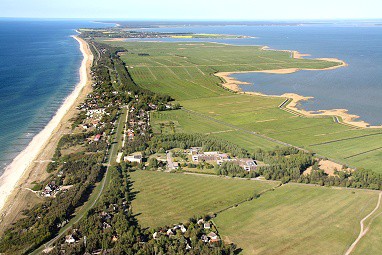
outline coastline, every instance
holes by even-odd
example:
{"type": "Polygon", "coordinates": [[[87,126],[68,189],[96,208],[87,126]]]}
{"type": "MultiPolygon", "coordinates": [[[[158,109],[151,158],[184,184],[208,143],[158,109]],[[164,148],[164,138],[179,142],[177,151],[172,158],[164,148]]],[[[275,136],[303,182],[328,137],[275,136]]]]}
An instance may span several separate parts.
{"type": "MultiPolygon", "coordinates": [[[[25,205],[26,201],[22,201],[29,195],[24,191],[27,185],[31,185],[31,181],[41,181],[46,174],[46,166],[53,155],[56,145],[64,132],[69,132],[68,127],[68,121],[77,112],[76,107],[86,96],[91,89],[90,82],[90,69],[93,62],[93,56],[88,44],[82,39],[77,36],[72,36],[79,44],[83,59],[79,70],[80,76],[80,80],[71,93],[64,101],[54,116],[44,128],[37,134],[23,151],[13,159],[13,160],[6,168],[4,172],[0,177],[0,224],[3,223],[5,217],[9,216],[12,210],[12,218],[21,212],[13,212],[13,208],[16,207],[21,210],[19,203],[25,205]]],[[[5,227],[1,226],[0,230],[5,227]]]]}
{"type": "MultiPolygon", "coordinates": [[[[341,60],[334,58],[318,58],[318,60],[328,61],[341,63],[339,65],[332,67],[320,69],[301,69],[297,68],[277,69],[272,70],[250,71],[228,72],[220,72],[213,74],[218,77],[223,81],[222,85],[227,88],[237,93],[255,95],[259,96],[274,97],[279,97],[288,99],[292,100],[286,105],[285,109],[286,108],[299,113],[305,116],[310,117],[327,116],[340,117],[342,120],[337,121],[359,128],[382,128],[382,126],[372,126],[368,123],[362,120],[358,120],[360,116],[348,113],[348,109],[335,109],[327,110],[309,111],[299,108],[298,105],[299,102],[308,100],[314,98],[312,97],[304,96],[293,93],[285,93],[281,95],[266,95],[262,93],[256,92],[243,92],[240,87],[240,85],[251,85],[251,83],[240,81],[230,76],[233,74],[244,73],[253,73],[260,72],[258,73],[281,74],[288,74],[303,70],[319,71],[324,70],[330,70],[339,68],[344,67],[348,65],[347,63],[341,60]]],[[[305,56],[310,56],[307,54],[302,54],[297,51],[291,51],[294,58],[301,58],[305,56]]],[[[262,50],[268,50],[266,46],[262,50]]]]}

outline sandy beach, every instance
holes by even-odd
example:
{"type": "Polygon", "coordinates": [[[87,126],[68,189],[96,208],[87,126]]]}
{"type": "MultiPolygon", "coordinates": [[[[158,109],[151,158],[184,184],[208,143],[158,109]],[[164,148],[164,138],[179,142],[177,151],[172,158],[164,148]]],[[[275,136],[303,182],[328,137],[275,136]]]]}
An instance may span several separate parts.
{"type": "MultiPolygon", "coordinates": [[[[382,128],[382,126],[370,126],[370,124],[364,121],[358,120],[360,116],[349,114],[347,109],[336,109],[315,111],[307,111],[298,107],[299,102],[308,100],[314,97],[308,97],[292,93],[286,93],[280,96],[274,95],[266,95],[261,93],[255,92],[244,92],[240,89],[240,85],[250,85],[250,83],[240,81],[236,79],[231,76],[232,74],[243,73],[250,73],[257,72],[275,74],[287,74],[296,72],[300,70],[319,70],[317,71],[325,70],[329,70],[347,66],[347,63],[341,60],[333,58],[320,58],[320,60],[336,62],[341,63],[337,66],[320,69],[300,69],[296,68],[280,69],[271,70],[251,71],[229,72],[223,72],[215,73],[215,75],[223,80],[223,86],[233,91],[240,93],[250,94],[263,96],[280,97],[292,99],[290,103],[285,107],[287,108],[304,115],[309,117],[326,116],[336,116],[341,118],[342,122],[356,127],[363,128],[382,128]]],[[[300,58],[308,54],[301,54],[296,51],[292,53],[295,58],[300,58]]],[[[268,50],[265,47],[264,50],[268,50]]]]}
{"type": "Polygon", "coordinates": [[[80,81],[72,92],[65,100],[54,116],[41,132],[36,135],[29,144],[7,167],[4,173],[0,178],[0,210],[1,214],[0,221],[0,230],[18,216],[28,202],[28,198],[31,192],[36,197],[32,192],[24,190],[31,187],[31,182],[43,180],[47,176],[46,167],[54,152],[61,135],[70,132],[70,126],[68,121],[77,113],[76,107],[86,96],[91,91],[90,70],[93,60],[93,56],[87,43],[76,35],[72,37],[78,41],[83,56],[83,60],[80,69],[80,81]]]}

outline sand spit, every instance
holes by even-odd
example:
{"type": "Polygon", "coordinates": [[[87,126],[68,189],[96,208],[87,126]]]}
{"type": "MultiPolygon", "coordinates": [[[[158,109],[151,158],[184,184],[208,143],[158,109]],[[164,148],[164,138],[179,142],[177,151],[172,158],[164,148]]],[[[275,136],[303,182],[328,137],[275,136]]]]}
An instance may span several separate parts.
{"type": "MultiPolygon", "coordinates": [[[[249,85],[250,83],[240,81],[230,76],[233,75],[231,74],[258,72],[278,74],[286,74],[295,72],[301,69],[293,68],[288,69],[282,69],[270,70],[242,72],[223,72],[215,73],[215,75],[223,80],[223,86],[231,90],[239,93],[256,95],[261,96],[279,97],[292,99],[286,107],[287,108],[308,117],[329,116],[336,116],[339,123],[342,122],[356,127],[363,128],[382,128],[382,126],[370,126],[370,124],[364,121],[357,120],[360,116],[349,114],[347,109],[342,109],[323,110],[315,111],[309,111],[302,109],[298,108],[299,102],[308,100],[314,97],[308,97],[292,93],[286,93],[280,96],[274,95],[267,95],[257,92],[244,92],[240,89],[240,85],[249,85]],[[342,120],[338,120],[339,116],[342,120]]],[[[340,60],[334,59],[335,60],[342,63],[341,65],[334,67],[335,68],[341,67],[346,65],[346,63],[340,60]]],[[[325,70],[332,69],[334,68],[327,68],[325,69],[318,69],[321,70],[325,70]]],[[[324,60],[329,61],[328,59],[324,60]]]]}
{"type": "MultiPolygon", "coordinates": [[[[36,135],[29,144],[6,168],[4,174],[0,178],[0,209],[2,217],[9,213],[11,209],[10,208],[22,202],[17,200],[19,189],[17,188],[27,181],[31,173],[36,158],[40,158],[40,155],[47,155],[51,154],[47,151],[55,148],[48,148],[51,143],[54,143],[52,137],[59,132],[60,128],[63,128],[63,119],[68,120],[68,116],[72,116],[75,111],[75,106],[79,103],[78,99],[82,92],[83,93],[85,85],[89,84],[90,72],[90,68],[93,60],[93,56],[86,42],[77,36],[72,37],[79,42],[81,51],[84,57],[80,68],[80,82],[78,83],[73,91],[65,100],[54,116],[41,132],[36,135]]],[[[41,173],[45,172],[45,168],[37,170],[41,173]]],[[[55,142],[58,142],[59,136],[57,138],[55,142]]],[[[45,159],[49,160],[50,158],[45,159]]]]}

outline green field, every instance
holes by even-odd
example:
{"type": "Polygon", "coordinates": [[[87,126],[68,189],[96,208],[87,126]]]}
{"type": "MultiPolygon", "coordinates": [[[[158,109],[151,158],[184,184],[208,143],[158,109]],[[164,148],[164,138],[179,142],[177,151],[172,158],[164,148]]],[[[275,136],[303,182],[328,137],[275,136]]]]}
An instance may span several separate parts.
{"type": "Polygon", "coordinates": [[[159,123],[174,122],[176,132],[199,132],[213,135],[235,143],[250,150],[261,148],[267,149],[275,147],[278,143],[265,138],[254,135],[253,132],[296,146],[306,149],[352,167],[371,169],[378,172],[382,172],[382,166],[380,162],[382,158],[382,131],[377,129],[362,129],[335,123],[331,117],[317,118],[309,118],[297,116],[283,110],[278,107],[285,99],[268,97],[238,94],[230,92],[220,86],[222,81],[212,74],[221,71],[248,71],[285,68],[301,68],[318,69],[338,65],[337,63],[311,59],[292,59],[289,52],[263,50],[259,47],[251,46],[237,46],[212,43],[162,43],[140,42],[107,42],[112,45],[125,47],[128,51],[121,56],[136,83],[155,92],[169,94],[181,104],[186,112],[174,111],[156,115],[153,119],[154,126],[157,131],[159,123]],[[145,53],[150,55],[141,56],[137,53],[145,53]]]}
{"type": "Polygon", "coordinates": [[[251,197],[256,193],[269,189],[278,185],[278,182],[265,182],[222,178],[222,177],[202,175],[173,174],[160,172],[142,171],[137,171],[130,174],[133,182],[133,191],[138,192],[135,199],[132,204],[134,213],[138,215],[137,217],[141,225],[145,227],[156,227],[174,224],[187,221],[190,217],[213,213],[236,204],[251,197]]]}
{"type": "MultiPolygon", "coordinates": [[[[359,221],[375,208],[379,194],[375,191],[320,187],[310,185],[290,184],[284,185],[272,191],[272,187],[278,187],[278,182],[265,182],[233,179],[204,175],[192,175],[145,171],[136,171],[131,174],[134,190],[137,194],[132,204],[134,212],[143,227],[156,227],[175,224],[186,221],[191,217],[209,213],[217,212],[245,200],[256,192],[267,191],[258,198],[241,203],[236,207],[218,213],[214,221],[222,237],[228,242],[233,242],[243,249],[243,254],[343,254],[356,238],[360,230],[359,221]]],[[[370,224],[370,231],[361,241],[354,254],[377,254],[381,247],[379,234],[381,229],[381,214],[370,224]]],[[[375,215],[382,212],[382,208],[375,215]]]]}
{"type": "MultiPolygon", "coordinates": [[[[244,254],[343,254],[359,234],[359,221],[375,208],[378,197],[378,192],[359,190],[351,190],[317,187],[302,185],[289,184],[281,187],[272,192],[268,192],[259,198],[242,204],[237,207],[218,214],[214,221],[223,237],[227,241],[233,242],[243,249],[244,254]]],[[[380,242],[377,234],[373,236],[376,242],[380,242]]],[[[362,253],[366,254],[378,254],[376,253],[362,253]]]]}

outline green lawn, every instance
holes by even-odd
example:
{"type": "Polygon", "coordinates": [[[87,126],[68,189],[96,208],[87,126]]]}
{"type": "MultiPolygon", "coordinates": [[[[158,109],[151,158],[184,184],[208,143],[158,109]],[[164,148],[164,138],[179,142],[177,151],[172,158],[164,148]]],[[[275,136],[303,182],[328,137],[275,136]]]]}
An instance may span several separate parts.
{"type": "Polygon", "coordinates": [[[255,194],[278,185],[278,182],[265,182],[223,178],[223,177],[200,175],[175,174],[159,172],[142,171],[131,172],[134,191],[138,192],[135,199],[132,204],[134,213],[138,215],[137,217],[141,225],[145,227],[155,227],[175,224],[179,222],[183,222],[194,216],[200,216],[204,214],[212,213],[233,205],[249,198],[255,194]]]}
{"type": "MultiPolygon", "coordinates": [[[[266,193],[259,198],[242,204],[237,207],[218,214],[214,220],[221,234],[226,241],[233,242],[243,249],[243,254],[343,254],[356,238],[360,230],[359,221],[375,208],[378,197],[378,192],[359,190],[350,190],[308,186],[304,185],[289,184],[278,188],[274,191],[266,193]]],[[[380,242],[379,234],[375,233],[370,241],[380,242]]],[[[361,253],[365,254],[378,254],[376,253],[361,253]]],[[[377,227],[374,231],[378,231],[377,227]]]]}

